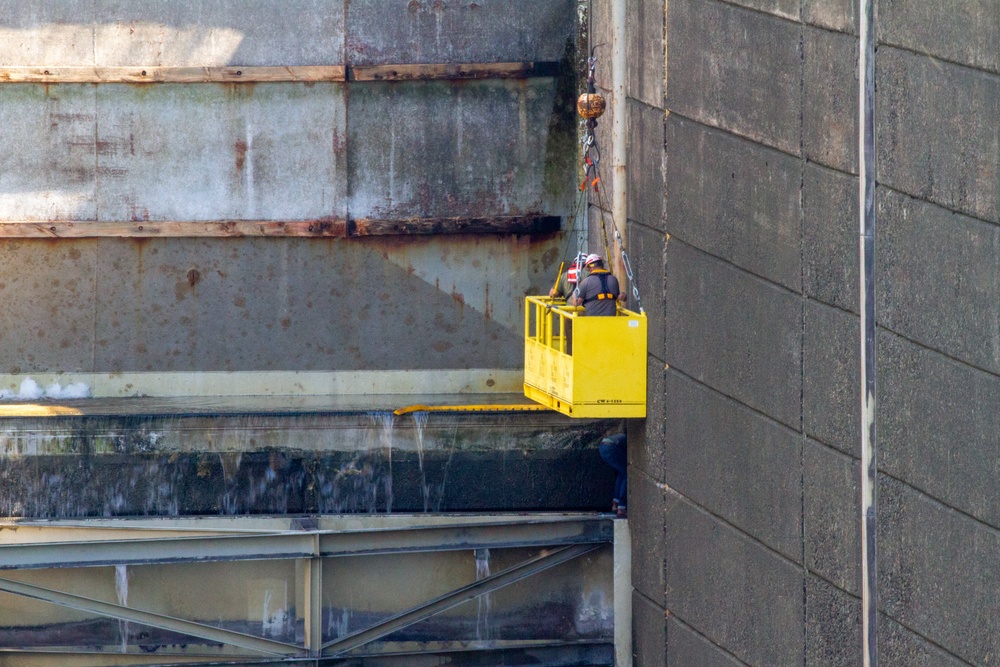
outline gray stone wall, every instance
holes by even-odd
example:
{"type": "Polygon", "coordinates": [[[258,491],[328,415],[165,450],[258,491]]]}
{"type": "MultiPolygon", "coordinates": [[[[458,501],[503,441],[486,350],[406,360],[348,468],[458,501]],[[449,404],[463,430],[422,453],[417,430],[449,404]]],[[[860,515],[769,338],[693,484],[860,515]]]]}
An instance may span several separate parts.
{"type": "MultiPolygon", "coordinates": [[[[857,157],[857,4],[843,0],[629,0],[629,127],[628,238],[642,271],[643,302],[651,316],[648,420],[629,423],[636,665],[677,667],[795,665],[834,667],[860,664],[860,439],[857,157]]],[[[995,665],[1000,642],[998,615],[1000,496],[995,490],[1000,450],[996,415],[1000,406],[1000,198],[998,125],[1000,2],[924,3],[882,0],[877,3],[877,271],[879,664],[896,666],[995,665]]],[[[595,19],[606,22],[608,1],[596,4],[595,19]]]]}

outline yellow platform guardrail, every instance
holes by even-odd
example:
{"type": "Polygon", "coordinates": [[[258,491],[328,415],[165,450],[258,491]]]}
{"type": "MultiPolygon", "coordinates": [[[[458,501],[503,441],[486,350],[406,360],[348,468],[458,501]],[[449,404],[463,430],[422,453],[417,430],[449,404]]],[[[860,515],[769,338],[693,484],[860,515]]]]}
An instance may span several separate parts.
{"type": "Polygon", "coordinates": [[[636,313],[619,306],[617,317],[584,316],[582,307],[567,305],[564,300],[540,296],[527,296],[525,303],[525,396],[552,409],[572,417],[587,418],[621,417],[626,418],[640,418],[646,415],[647,319],[644,313],[636,313]]]}

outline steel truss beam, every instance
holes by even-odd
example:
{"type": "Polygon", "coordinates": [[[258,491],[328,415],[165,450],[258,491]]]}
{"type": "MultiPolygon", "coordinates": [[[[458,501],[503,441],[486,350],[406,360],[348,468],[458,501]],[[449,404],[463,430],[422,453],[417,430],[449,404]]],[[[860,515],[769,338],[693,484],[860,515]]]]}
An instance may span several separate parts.
{"type": "MultiPolygon", "coordinates": [[[[467,653],[480,656],[498,651],[541,651],[551,655],[554,664],[586,665],[592,655],[596,665],[603,664],[609,645],[601,642],[569,642],[554,640],[477,643],[442,641],[416,647],[411,643],[382,643],[373,651],[361,651],[363,646],[449,609],[583,555],[615,540],[611,518],[594,515],[562,515],[558,516],[505,517],[498,521],[462,517],[452,521],[440,518],[400,517],[400,521],[428,521],[428,525],[402,526],[382,525],[376,528],[345,530],[319,530],[315,527],[336,525],[311,518],[285,525],[301,525],[306,530],[282,530],[266,533],[238,529],[213,528],[201,534],[181,534],[166,521],[161,528],[137,522],[132,525],[144,539],[127,539],[129,528],[109,530],[106,523],[91,531],[77,523],[30,524],[34,531],[24,533],[25,543],[0,544],[0,569],[53,569],[74,567],[272,559],[303,560],[298,586],[302,587],[304,633],[302,645],[290,644],[157,613],[142,611],[11,579],[0,577],[0,591],[88,613],[203,639],[238,651],[225,656],[190,653],[161,656],[158,662],[146,655],[135,664],[325,664],[406,664],[415,653],[447,656],[451,665],[455,656],[467,653]],[[551,549],[500,572],[445,594],[353,634],[323,643],[321,632],[323,559],[340,556],[523,547],[551,549]],[[53,536],[65,540],[67,525],[73,525],[86,538],[79,541],[43,542],[47,526],[53,536]],[[164,537],[148,538],[159,529],[164,537]]],[[[6,654],[52,655],[53,664],[60,664],[59,656],[89,653],[25,648],[0,648],[6,654]]],[[[8,542],[20,537],[13,531],[4,536],[8,542]]]]}
{"type": "Polygon", "coordinates": [[[292,531],[267,534],[236,534],[135,539],[120,538],[83,541],[0,545],[0,570],[243,560],[284,559],[433,551],[607,543],[613,540],[611,521],[594,516],[575,520],[483,523],[464,523],[375,530],[331,531],[292,531]]]}

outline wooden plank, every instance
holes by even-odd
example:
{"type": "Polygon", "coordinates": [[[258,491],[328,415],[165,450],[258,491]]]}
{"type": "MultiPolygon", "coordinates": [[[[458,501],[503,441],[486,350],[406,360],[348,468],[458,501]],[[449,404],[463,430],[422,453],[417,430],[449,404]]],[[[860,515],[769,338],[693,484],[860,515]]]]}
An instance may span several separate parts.
{"type": "Polygon", "coordinates": [[[223,221],[189,222],[166,221],[112,222],[0,222],[0,238],[82,238],[105,237],[234,237],[258,236],[277,237],[345,237],[347,233],[347,220],[330,219],[306,221],[223,221]]]}
{"type": "Polygon", "coordinates": [[[539,234],[559,231],[561,220],[559,216],[533,215],[535,216],[508,216],[471,218],[463,217],[439,218],[371,219],[360,219],[349,222],[347,235],[356,237],[398,235],[463,234],[539,234]]]}
{"type": "Polygon", "coordinates": [[[346,78],[346,69],[343,65],[331,66],[229,67],[29,67],[16,67],[0,68],[0,83],[183,83],[223,82],[228,83],[287,82],[317,82],[326,81],[343,82],[346,78]]]}
{"type": "Polygon", "coordinates": [[[560,216],[526,215],[520,216],[378,219],[361,219],[357,220],[327,219],[303,221],[131,221],[125,222],[75,221],[0,221],[0,238],[79,238],[124,237],[144,238],[155,237],[328,237],[341,238],[350,237],[453,234],[542,234],[558,231],[561,224],[560,216]]]}
{"type": "Polygon", "coordinates": [[[559,72],[559,62],[506,62],[504,63],[425,64],[393,64],[369,66],[350,66],[348,70],[348,81],[401,81],[414,80],[523,78],[545,76],[556,76],[559,72]]]}
{"type": "Polygon", "coordinates": [[[503,63],[425,64],[393,64],[369,66],[345,66],[341,65],[317,66],[223,67],[164,67],[160,66],[98,67],[12,67],[0,68],[0,83],[212,83],[304,82],[385,81],[521,78],[547,76],[557,76],[560,72],[559,62],[508,62],[503,63]]]}

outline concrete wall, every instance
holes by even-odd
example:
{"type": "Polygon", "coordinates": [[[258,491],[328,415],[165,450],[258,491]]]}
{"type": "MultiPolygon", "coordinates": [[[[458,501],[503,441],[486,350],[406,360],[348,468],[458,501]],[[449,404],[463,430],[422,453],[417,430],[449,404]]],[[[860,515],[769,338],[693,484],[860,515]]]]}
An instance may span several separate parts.
{"type": "MultiPolygon", "coordinates": [[[[859,498],[860,473],[857,161],[857,4],[843,0],[629,0],[629,239],[642,268],[643,301],[651,315],[649,419],[629,424],[636,664],[677,667],[793,665],[844,666],[861,664],[859,498]]],[[[997,408],[1000,404],[1000,299],[997,117],[1000,71],[996,50],[1000,4],[992,0],[938,3],[877,2],[877,204],[879,664],[897,666],[992,665],[1000,645],[998,614],[997,408]]],[[[597,4],[598,32],[607,30],[607,1],[597,4]]]]}
{"type": "MultiPolygon", "coordinates": [[[[0,224],[70,222],[84,235],[88,224],[166,222],[276,221],[554,215],[569,229],[576,157],[575,76],[572,66],[563,75],[514,80],[385,82],[89,84],[0,83],[0,121],[7,130],[0,139],[0,224]]],[[[163,373],[349,373],[388,370],[520,369],[523,298],[551,283],[566,245],[562,232],[539,234],[367,239],[224,238],[0,240],[0,297],[4,304],[0,387],[15,388],[25,375],[89,381],[134,373],[136,381],[115,393],[158,393],[163,373]]],[[[572,63],[577,27],[573,0],[513,3],[508,0],[436,3],[399,0],[270,0],[198,2],[115,1],[42,3],[11,0],[0,11],[0,67],[156,67],[360,65],[526,61],[572,63]]],[[[491,390],[482,376],[423,391],[491,390]]],[[[248,393],[273,392],[274,387],[243,374],[248,393]]]]}

